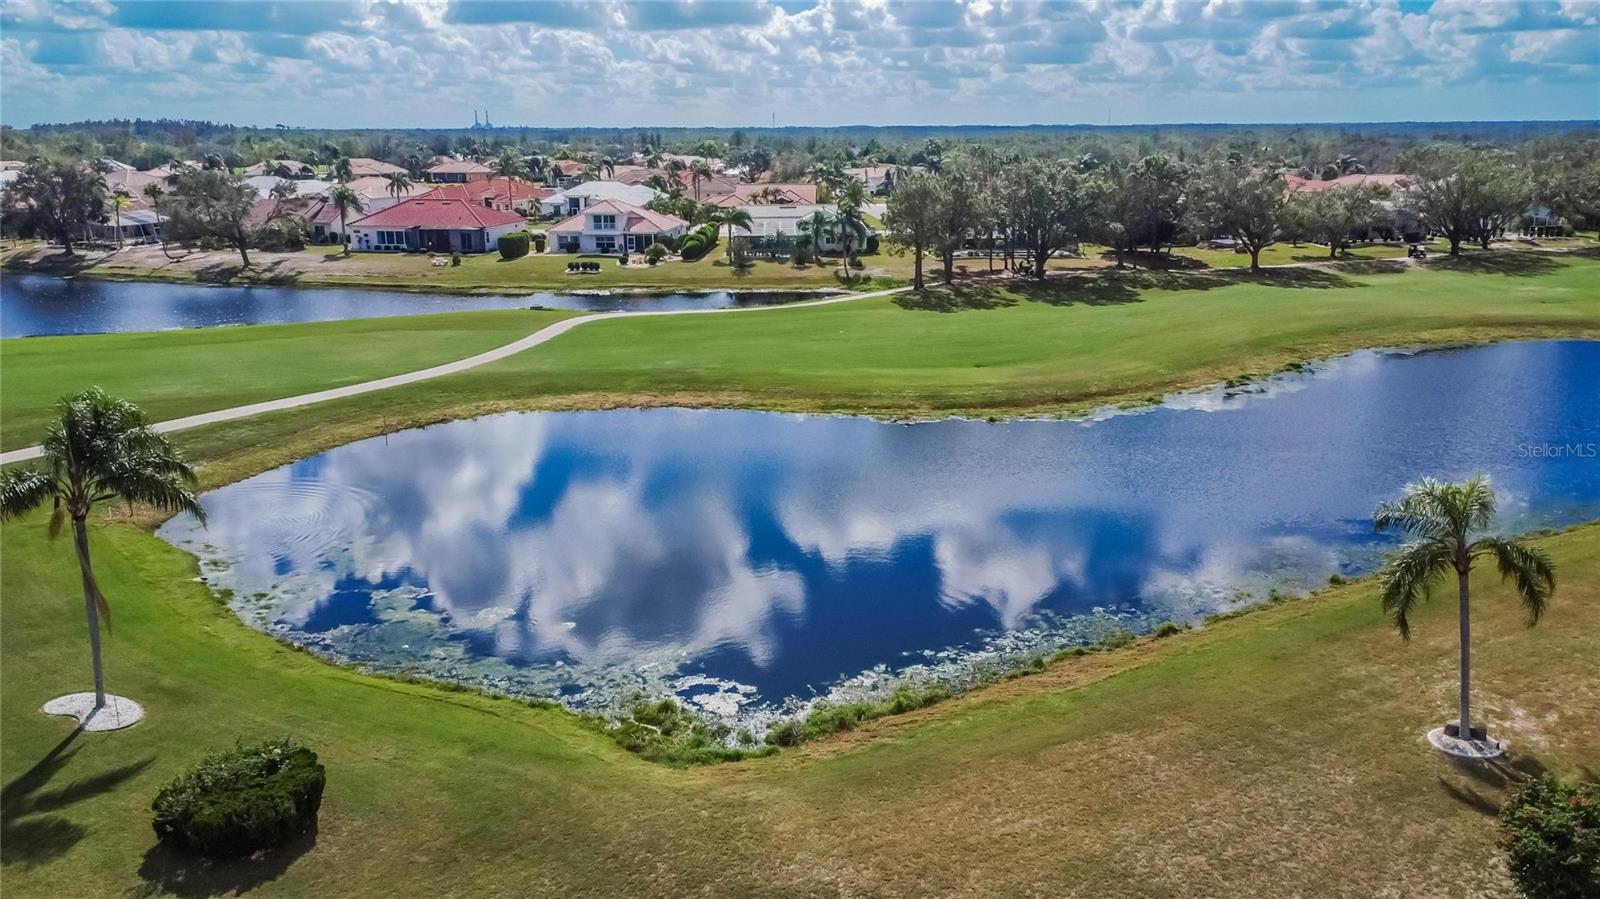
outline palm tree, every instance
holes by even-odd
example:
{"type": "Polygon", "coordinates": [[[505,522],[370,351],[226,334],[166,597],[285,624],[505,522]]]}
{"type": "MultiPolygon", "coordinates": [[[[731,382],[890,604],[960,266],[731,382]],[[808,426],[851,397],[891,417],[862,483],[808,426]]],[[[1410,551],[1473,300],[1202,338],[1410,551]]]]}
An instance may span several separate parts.
{"type": "Polygon", "coordinates": [[[604,172],[607,179],[614,178],[616,162],[611,156],[604,156],[599,159],[597,163],[598,169],[604,172]]]}
{"type": "Polygon", "coordinates": [[[691,176],[694,193],[694,197],[697,202],[701,199],[700,188],[703,181],[711,179],[714,175],[705,159],[699,159],[689,166],[689,171],[691,176]]]}
{"type": "Polygon", "coordinates": [[[545,156],[535,153],[525,157],[524,163],[528,177],[532,180],[545,181],[550,162],[545,156]]]}
{"type": "Polygon", "coordinates": [[[345,184],[354,179],[352,165],[349,157],[341,155],[333,164],[332,168],[332,172],[336,181],[342,184],[345,184]]]}
{"type": "Polygon", "coordinates": [[[1492,556],[1502,577],[1514,581],[1530,626],[1538,622],[1555,588],[1554,568],[1546,553],[1515,538],[1485,536],[1472,540],[1471,531],[1489,528],[1496,509],[1496,497],[1487,475],[1477,475],[1462,484],[1441,483],[1430,478],[1406,487],[1401,501],[1379,505],[1373,522],[1378,531],[1398,530],[1412,538],[1388,559],[1382,572],[1382,605],[1404,639],[1409,640],[1411,612],[1429,597],[1435,584],[1450,571],[1456,574],[1459,599],[1460,682],[1459,738],[1472,739],[1469,704],[1470,673],[1469,576],[1475,560],[1492,556]]]}
{"type": "Polygon", "coordinates": [[[812,165],[808,171],[808,177],[815,183],[824,188],[829,197],[835,196],[844,186],[847,181],[854,180],[845,170],[844,164],[836,160],[819,160],[812,165]]]}
{"type": "Polygon", "coordinates": [[[125,189],[119,188],[112,192],[108,205],[112,208],[119,249],[124,243],[120,219],[121,212],[131,204],[131,197],[125,189]]]}
{"type": "Polygon", "coordinates": [[[734,235],[733,230],[735,226],[751,229],[753,224],[752,219],[748,211],[738,207],[727,207],[719,210],[716,214],[716,220],[719,224],[727,229],[728,242],[726,252],[731,258],[734,235]]]}
{"type": "Polygon", "coordinates": [[[1357,156],[1346,154],[1337,158],[1334,164],[1341,175],[1364,173],[1366,170],[1364,165],[1357,156]]]}
{"type": "Polygon", "coordinates": [[[154,181],[144,186],[143,193],[150,201],[152,209],[157,212],[158,216],[155,228],[164,255],[172,258],[168,252],[166,232],[159,217],[161,202],[166,192],[159,181],[154,181]]]}
{"type": "Polygon", "coordinates": [[[330,192],[329,199],[339,213],[341,226],[340,231],[343,248],[343,255],[349,256],[350,246],[346,222],[349,212],[363,212],[363,205],[359,196],[345,184],[341,183],[334,186],[330,192]]]}
{"type": "Polygon", "coordinates": [[[136,405],[110,397],[97,387],[62,399],[57,406],[59,418],[48,427],[43,444],[43,468],[13,469],[0,474],[0,519],[14,519],[49,502],[54,506],[47,531],[52,538],[58,535],[65,518],[70,516],[83,587],[95,683],[96,709],[106,705],[100,643],[100,620],[110,629],[109,607],[92,573],[86,520],[97,503],[121,499],[128,503],[143,502],[166,512],[190,511],[204,523],[205,513],[190,488],[196,481],[192,470],[165,437],[151,428],[136,405]]]}
{"type": "Polygon", "coordinates": [[[523,178],[527,173],[527,165],[522,155],[515,147],[508,146],[502,148],[496,156],[494,165],[501,176],[509,179],[514,178],[523,178]]]}
{"type": "MultiPolygon", "coordinates": [[[[847,189],[845,197],[841,198],[832,222],[834,232],[840,240],[841,248],[841,263],[847,281],[852,277],[849,268],[849,262],[858,241],[864,243],[868,233],[868,228],[859,203],[846,202],[850,192],[847,189]]],[[[859,186],[860,182],[851,182],[859,186]]]]}
{"type": "Polygon", "coordinates": [[[386,175],[386,191],[397,201],[411,190],[413,182],[408,172],[391,172],[386,175]]]}
{"type": "Polygon", "coordinates": [[[818,209],[810,216],[797,222],[797,230],[802,238],[810,245],[812,258],[820,265],[821,255],[821,244],[832,229],[833,217],[826,209],[818,209]]]}

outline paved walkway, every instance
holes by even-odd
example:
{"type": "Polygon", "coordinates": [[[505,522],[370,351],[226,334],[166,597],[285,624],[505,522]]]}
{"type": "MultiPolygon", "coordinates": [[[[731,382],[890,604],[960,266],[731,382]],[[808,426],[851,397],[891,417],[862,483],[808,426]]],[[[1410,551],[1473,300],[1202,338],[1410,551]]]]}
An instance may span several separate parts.
{"type": "MultiPolygon", "coordinates": [[[[910,286],[883,290],[835,296],[817,300],[777,305],[733,308],[647,311],[624,311],[587,314],[560,320],[516,341],[470,357],[420,370],[326,390],[188,416],[155,424],[155,430],[166,433],[296,408],[410,384],[468,370],[503,359],[542,344],[586,323],[608,319],[635,317],[749,313],[828,305],[890,295],[908,291],[910,286]]],[[[41,446],[31,446],[0,453],[0,465],[37,458],[42,454],[41,446]]]]}

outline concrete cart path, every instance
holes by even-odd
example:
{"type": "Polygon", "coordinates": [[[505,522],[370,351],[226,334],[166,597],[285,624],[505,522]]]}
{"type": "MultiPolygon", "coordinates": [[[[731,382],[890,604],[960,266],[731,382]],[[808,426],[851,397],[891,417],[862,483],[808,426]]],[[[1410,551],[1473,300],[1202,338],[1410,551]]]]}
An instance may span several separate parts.
{"type": "MultiPolygon", "coordinates": [[[[620,311],[587,314],[560,320],[513,342],[470,357],[420,370],[326,390],[193,415],[154,424],[155,430],[165,433],[301,407],[405,385],[465,371],[503,359],[542,344],[584,324],[600,320],[633,317],[751,313],[821,306],[892,295],[910,290],[909,286],[779,305],[734,308],[646,311],[620,311]]],[[[0,453],[0,465],[37,458],[42,454],[41,446],[30,446],[0,453]]]]}

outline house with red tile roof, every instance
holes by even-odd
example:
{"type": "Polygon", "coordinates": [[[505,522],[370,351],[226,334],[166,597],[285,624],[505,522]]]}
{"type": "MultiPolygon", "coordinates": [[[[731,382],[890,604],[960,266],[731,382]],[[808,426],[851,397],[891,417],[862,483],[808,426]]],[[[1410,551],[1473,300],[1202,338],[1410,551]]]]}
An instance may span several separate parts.
{"type": "Polygon", "coordinates": [[[613,199],[593,202],[576,214],[550,228],[547,252],[611,254],[643,251],[662,236],[678,237],[687,232],[689,224],[683,219],[613,199]]]}
{"type": "Polygon", "coordinates": [[[350,161],[352,176],[356,178],[367,177],[383,177],[390,174],[407,172],[403,167],[372,158],[358,157],[352,157],[350,161]]]}
{"type": "Polygon", "coordinates": [[[423,170],[427,180],[438,183],[463,183],[490,178],[496,174],[495,169],[487,164],[468,160],[451,160],[441,161],[423,170]]]}
{"type": "Polygon", "coordinates": [[[425,195],[434,197],[463,199],[495,210],[516,212],[526,215],[538,215],[540,202],[556,192],[550,189],[533,185],[524,180],[498,177],[472,181],[464,184],[449,184],[437,187],[425,195]]]}
{"type": "Polygon", "coordinates": [[[1346,187],[1380,186],[1394,192],[1402,191],[1409,186],[1410,178],[1403,174],[1351,174],[1328,180],[1323,180],[1304,178],[1292,173],[1284,173],[1282,177],[1288,191],[1296,193],[1314,193],[1346,187]]]}
{"type": "Polygon", "coordinates": [[[351,249],[359,251],[483,253],[495,249],[500,236],[523,229],[527,220],[521,214],[493,209],[459,198],[423,196],[403,201],[349,223],[351,249]]]}

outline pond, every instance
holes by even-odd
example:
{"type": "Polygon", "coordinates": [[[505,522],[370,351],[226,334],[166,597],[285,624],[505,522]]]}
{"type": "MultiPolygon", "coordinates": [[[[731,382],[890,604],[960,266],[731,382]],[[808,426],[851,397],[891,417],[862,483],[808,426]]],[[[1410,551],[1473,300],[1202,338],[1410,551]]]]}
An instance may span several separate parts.
{"type": "Polygon", "coordinates": [[[760,727],[818,697],[854,698],[883,692],[902,680],[961,680],[1120,628],[1136,630],[1318,588],[1332,575],[1369,572],[1392,542],[1371,532],[1371,510],[1413,479],[1491,473],[1502,500],[1501,529],[1519,531],[1600,518],[1600,342],[1518,342],[1449,352],[1362,352],[1248,389],[1175,395],[1163,407],[1081,421],[883,423],[869,419],[728,411],[653,410],[508,414],[429,427],[350,444],[206,494],[209,528],[184,515],[165,524],[162,537],[200,556],[202,574],[250,624],[335,658],[561,701],[578,708],[605,708],[634,692],[676,695],[731,723],[760,727]]]}
{"type": "Polygon", "coordinates": [[[742,292],[718,291],[653,295],[634,293],[535,293],[498,295],[432,294],[347,288],[252,287],[125,281],[7,273],[0,277],[0,338],[34,336],[149,331],[255,324],[292,323],[535,306],[590,311],[695,309],[774,304],[818,298],[815,292],[742,292]]]}

